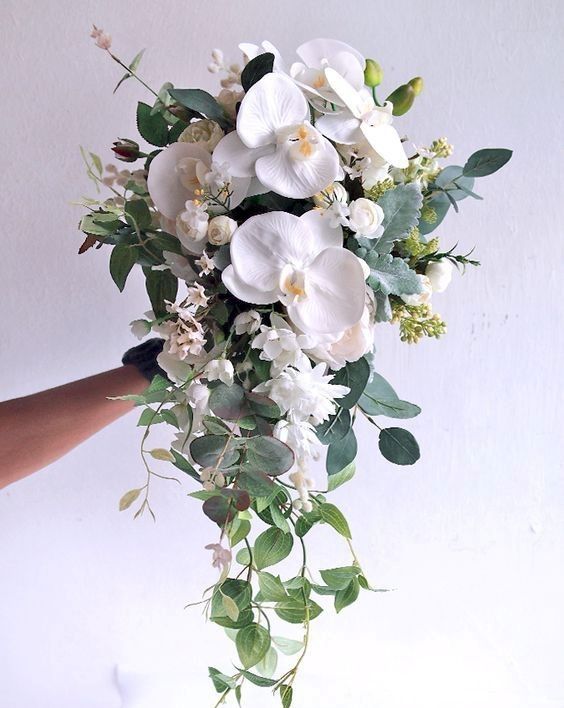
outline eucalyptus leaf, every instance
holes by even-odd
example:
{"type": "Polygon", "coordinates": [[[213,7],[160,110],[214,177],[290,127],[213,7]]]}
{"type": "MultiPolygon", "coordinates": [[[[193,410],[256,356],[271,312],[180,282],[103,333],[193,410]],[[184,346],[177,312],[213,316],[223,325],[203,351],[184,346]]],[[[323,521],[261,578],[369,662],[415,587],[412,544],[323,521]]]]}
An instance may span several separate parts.
{"type": "Polygon", "coordinates": [[[392,463],[400,465],[412,465],[419,459],[420,455],[419,445],[413,435],[408,431],[404,429],[396,427],[382,429],[379,436],[379,448],[383,456],[392,463]]]}
{"type": "Polygon", "coordinates": [[[427,221],[421,218],[418,224],[420,235],[424,237],[432,232],[441,224],[449,210],[451,205],[451,202],[444,192],[435,192],[425,201],[425,206],[426,206],[434,210],[436,217],[433,221],[427,221]]]}
{"type": "Polygon", "coordinates": [[[169,93],[176,102],[188,109],[217,122],[222,128],[227,129],[231,127],[231,122],[229,118],[222,107],[212,95],[201,89],[184,89],[170,88],[169,93]]]}
{"type": "Polygon", "coordinates": [[[513,153],[508,149],[496,148],[494,149],[483,149],[476,152],[470,156],[463,168],[463,174],[468,177],[481,177],[490,175],[496,172],[510,160],[513,153]]]}
{"type": "Polygon", "coordinates": [[[352,423],[351,419],[351,415],[348,409],[339,406],[336,413],[323,423],[316,427],[315,431],[318,438],[322,444],[327,445],[338,442],[344,438],[351,428],[352,423]]]}
{"type": "Polygon", "coordinates": [[[355,434],[353,428],[351,427],[345,437],[339,441],[329,445],[327,452],[326,465],[326,469],[329,476],[340,472],[355,460],[357,454],[358,446],[355,434]]]}
{"type": "Polygon", "coordinates": [[[248,414],[248,407],[246,403],[244,388],[236,384],[228,385],[221,383],[211,391],[209,399],[209,407],[215,414],[219,418],[226,420],[235,420],[248,414]]]}
{"type": "Polygon", "coordinates": [[[362,357],[356,361],[347,363],[344,367],[337,371],[331,383],[335,385],[344,385],[350,389],[349,393],[337,400],[340,407],[347,408],[352,408],[356,403],[364,390],[370,376],[370,367],[367,360],[362,357]]]}
{"type": "Polygon", "coordinates": [[[395,391],[387,381],[380,375],[374,372],[363,394],[359,400],[359,407],[367,414],[371,416],[382,415],[387,417],[403,419],[412,418],[418,415],[422,411],[419,407],[415,405],[399,399],[395,391]]]}
{"type": "Polygon", "coordinates": [[[233,439],[228,439],[227,435],[204,435],[193,440],[190,445],[190,452],[194,460],[203,467],[214,467],[218,465],[222,468],[230,467],[239,459],[239,454],[233,439]]]}
{"type": "Polygon", "coordinates": [[[294,463],[294,454],[290,447],[276,438],[267,436],[257,436],[247,439],[246,448],[244,470],[260,471],[272,476],[278,476],[290,470],[294,463]]]}
{"type": "Polygon", "coordinates": [[[455,165],[450,165],[442,170],[435,180],[435,185],[447,190],[456,201],[460,201],[473,194],[472,190],[474,186],[474,178],[463,176],[463,168],[455,165]]]}

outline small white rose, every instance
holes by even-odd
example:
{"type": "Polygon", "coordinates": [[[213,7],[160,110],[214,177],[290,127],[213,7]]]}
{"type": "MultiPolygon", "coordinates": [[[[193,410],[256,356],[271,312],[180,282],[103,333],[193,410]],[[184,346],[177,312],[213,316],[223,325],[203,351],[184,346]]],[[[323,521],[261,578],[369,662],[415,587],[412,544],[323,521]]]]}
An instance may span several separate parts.
{"type": "Polygon", "coordinates": [[[151,324],[149,321],[142,319],[131,321],[130,326],[132,334],[139,340],[143,339],[151,330],[151,324]]]}
{"type": "Polygon", "coordinates": [[[261,315],[255,310],[249,310],[249,311],[240,313],[235,317],[234,322],[235,330],[237,335],[248,334],[254,334],[260,326],[261,322],[261,315]]]}
{"type": "Polygon", "coordinates": [[[201,147],[211,153],[224,135],[224,132],[216,122],[208,119],[202,119],[192,123],[179,135],[178,142],[196,143],[201,147]]]}
{"type": "Polygon", "coordinates": [[[350,228],[360,236],[375,238],[381,235],[383,229],[382,224],[384,217],[384,213],[381,207],[370,200],[365,198],[360,198],[350,203],[349,207],[350,211],[349,218],[349,222],[350,228]]]}
{"type": "Polygon", "coordinates": [[[448,259],[444,258],[441,260],[429,263],[424,274],[429,278],[433,292],[443,292],[447,288],[451,281],[453,272],[453,264],[448,259]]]}
{"type": "Polygon", "coordinates": [[[209,362],[204,369],[204,374],[208,381],[220,380],[225,384],[229,386],[233,384],[234,374],[234,369],[233,365],[229,360],[223,359],[216,359],[209,362]]]}
{"type": "Polygon", "coordinates": [[[209,221],[207,233],[208,240],[212,245],[219,246],[226,244],[230,242],[234,232],[238,226],[235,220],[225,215],[221,215],[213,218],[209,221]]]}
{"type": "Polygon", "coordinates": [[[433,292],[433,289],[430,278],[426,275],[418,275],[422,287],[422,291],[419,293],[411,295],[403,295],[401,296],[404,302],[408,305],[415,306],[429,303],[433,292]]]}

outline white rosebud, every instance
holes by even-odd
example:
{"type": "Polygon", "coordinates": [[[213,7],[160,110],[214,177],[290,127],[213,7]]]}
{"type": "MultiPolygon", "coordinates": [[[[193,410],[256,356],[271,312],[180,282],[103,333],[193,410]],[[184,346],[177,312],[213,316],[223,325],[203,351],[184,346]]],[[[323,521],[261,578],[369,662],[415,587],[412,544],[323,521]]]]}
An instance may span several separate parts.
{"type": "Polygon", "coordinates": [[[381,235],[383,231],[382,223],[384,218],[384,213],[381,207],[370,200],[365,198],[360,198],[350,203],[349,208],[350,212],[349,217],[349,222],[350,228],[360,236],[375,238],[381,235]]]}
{"type": "Polygon", "coordinates": [[[216,122],[208,119],[202,119],[192,123],[179,135],[178,142],[196,143],[201,147],[211,153],[224,135],[224,132],[216,122]]]}
{"type": "Polygon", "coordinates": [[[139,340],[143,339],[151,330],[151,324],[149,321],[142,319],[131,321],[130,326],[132,334],[139,340]]]}
{"type": "Polygon", "coordinates": [[[447,288],[451,281],[453,272],[453,265],[450,260],[443,258],[443,259],[429,263],[425,271],[425,275],[430,279],[433,292],[443,292],[447,288]]]}
{"type": "Polygon", "coordinates": [[[402,295],[401,297],[406,304],[412,306],[416,306],[429,303],[433,292],[433,288],[430,279],[425,275],[418,275],[422,287],[422,291],[419,293],[411,295],[402,295]]]}
{"type": "Polygon", "coordinates": [[[235,317],[234,322],[235,330],[237,335],[248,334],[254,334],[260,326],[261,322],[261,315],[255,310],[249,310],[249,311],[240,313],[235,317]]]}
{"type": "Polygon", "coordinates": [[[208,240],[212,245],[219,246],[226,244],[230,242],[234,232],[238,226],[235,220],[225,215],[221,215],[213,218],[209,221],[207,233],[208,240]]]}
{"type": "Polygon", "coordinates": [[[229,360],[223,359],[216,359],[209,362],[204,369],[204,374],[208,381],[220,380],[225,384],[229,386],[233,384],[234,374],[234,369],[233,365],[229,360]]]}

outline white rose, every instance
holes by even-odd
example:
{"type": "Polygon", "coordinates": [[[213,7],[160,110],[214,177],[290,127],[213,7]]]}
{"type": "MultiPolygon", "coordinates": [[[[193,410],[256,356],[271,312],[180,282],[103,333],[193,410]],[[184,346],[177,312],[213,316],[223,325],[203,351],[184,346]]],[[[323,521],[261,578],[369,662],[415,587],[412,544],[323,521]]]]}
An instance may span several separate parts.
{"type": "Polygon", "coordinates": [[[233,219],[224,215],[213,217],[209,222],[207,233],[208,240],[212,245],[219,246],[229,243],[233,234],[237,227],[237,222],[233,219]]]}
{"type": "Polygon", "coordinates": [[[244,92],[242,91],[238,92],[227,89],[223,89],[216,98],[218,102],[230,117],[235,118],[236,116],[236,105],[241,101],[244,96],[244,92]]]}
{"type": "Polygon", "coordinates": [[[434,292],[443,292],[447,288],[451,281],[453,272],[453,264],[448,259],[444,258],[440,260],[428,263],[425,274],[429,279],[434,292]]]}
{"type": "Polygon", "coordinates": [[[233,384],[234,376],[234,367],[230,360],[223,359],[216,359],[209,362],[204,369],[204,374],[208,381],[220,380],[225,384],[229,386],[233,384]]]}
{"type": "Polygon", "coordinates": [[[192,123],[179,135],[178,142],[196,143],[201,147],[205,149],[211,153],[224,135],[224,132],[216,122],[208,119],[202,119],[192,123]]]}
{"type": "Polygon", "coordinates": [[[248,334],[254,334],[260,326],[261,322],[261,315],[255,310],[249,310],[249,311],[240,313],[235,317],[234,322],[235,330],[237,335],[248,334]]]}
{"type": "Polygon", "coordinates": [[[360,236],[375,238],[381,235],[383,228],[381,225],[384,218],[384,213],[381,207],[370,200],[365,198],[360,198],[350,203],[349,208],[350,209],[349,220],[350,228],[360,236]]]}
{"type": "Polygon", "coordinates": [[[433,289],[430,278],[426,275],[418,275],[422,289],[421,293],[410,295],[403,295],[401,296],[404,302],[408,305],[415,306],[429,303],[433,292],[433,289]]]}

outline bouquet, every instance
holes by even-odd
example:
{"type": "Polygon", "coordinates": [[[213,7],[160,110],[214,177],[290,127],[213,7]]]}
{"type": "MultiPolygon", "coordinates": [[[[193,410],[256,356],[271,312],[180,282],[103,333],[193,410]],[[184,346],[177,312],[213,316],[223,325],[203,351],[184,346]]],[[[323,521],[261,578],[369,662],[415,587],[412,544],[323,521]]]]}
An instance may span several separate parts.
{"type": "Polygon", "coordinates": [[[119,508],[154,515],[149,495],[152,480],[171,477],[157,466],[166,462],[193,480],[191,496],[216,528],[208,547],[220,576],[198,604],[234,643],[234,668],[208,668],[220,705],[232,694],[240,706],[245,682],[272,689],[285,708],[292,704],[294,681],[307,649],[311,624],[330,602],[339,613],[373,587],[352,548],[352,531],[342,511],[330,501],[331,492],[354,477],[357,446],[353,422],[360,415],[373,424],[380,453],[393,464],[412,465],[420,457],[419,445],[410,431],[382,419],[403,420],[419,415],[421,408],[401,398],[379,372],[374,350],[374,327],[385,322],[398,328],[400,340],[410,343],[444,334],[447,326],[433,309],[432,298],[446,289],[455,269],[479,263],[440,244],[433,231],[465,198],[481,199],[474,191],[475,179],[494,173],[510,159],[511,150],[479,149],[461,166],[443,166],[453,149],[444,137],[425,147],[409,142],[394,126],[394,119],[409,111],[424,85],[418,76],[381,99],[382,67],[343,42],[321,39],[306,42],[296,50],[299,61],[288,65],[271,43],[242,44],[243,66],[225,63],[222,51],[214,50],[209,70],[223,75],[218,95],[166,83],[155,92],[137,74],[142,51],[127,65],[111,52],[111,38],[95,26],[92,38],[126,71],[118,85],[134,77],[148,93],[149,101],[137,103],[137,127],[146,147],[131,139],[117,139],[112,148],[117,159],[139,165],[133,170],[105,167],[97,155],[82,151],[90,178],[111,194],[81,202],[88,209],[79,226],[86,238],[79,251],[110,246],[109,274],[121,291],[134,265],[142,268],[152,309],[131,325],[140,340],[153,332],[161,340],[160,370],[142,395],[125,396],[142,409],[139,424],[145,428],[141,450],[147,479],[121,497],[119,508]],[[321,523],[332,528],[351,558],[348,564],[322,569],[309,567],[307,549],[321,523]],[[171,448],[152,448],[147,440],[154,425],[171,426],[171,448]],[[327,477],[314,480],[310,464],[325,453],[327,477]]]}

